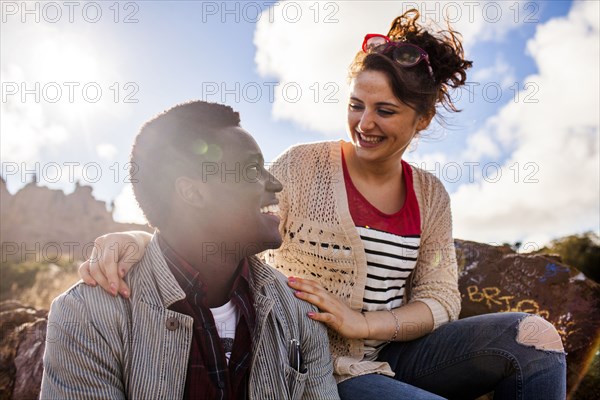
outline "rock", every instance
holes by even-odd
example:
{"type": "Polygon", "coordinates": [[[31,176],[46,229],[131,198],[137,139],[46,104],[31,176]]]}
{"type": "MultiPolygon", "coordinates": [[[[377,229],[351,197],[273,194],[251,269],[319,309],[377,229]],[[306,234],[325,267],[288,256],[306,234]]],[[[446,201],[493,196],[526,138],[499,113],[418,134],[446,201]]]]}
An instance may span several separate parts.
{"type": "Polygon", "coordinates": [[[20,263],[25,261],[48,262],[55,262],[62,257],[70,261],[85,260],[90,256],[94,241],[97,237],[109,232],[136,230],[153,231],[146,225],[116,223],[113,219],[112,211],[108,211],[105,202],[95,199],[92,193],[92,187],[76,184],[75,189],[72,193],[66,195],[63,191],[40,186],[35,182],[30,182],[13,195],[6,189],[4,182],[0,176],[0,234],[2,262],[20,263]]]}
{"type": "Polygon", "coordinates": [[[12,398],[15,399],[37,399],[39,395],[43,371],[43,356],[45,348],[45,344],[47,323],[47,319],[39,319],[34,322],[25,325],[19,335],[22,339],[17,350],[14,362],[16,369],[16,374],[12,398]]]}
{"type": "Polygon", "coordinates": [[[45,347],[47,312],[43,310],[37,310],[22,305],[14,301],[0,302],[0,353],[0,399],[38,399],[43,369],[42,359],[45,347]]]}
{"type": "Polygon", "coordinates": [[[517,254],[507,247],[499,247],[473,242],[455,240],[459,265],[459,286],[462,296],[462,310],[459,318],[494,312],[519,311],[540,315],[553,324],[561,335],[567,356],[567,389],[570,396],[575,391],[587,371],[588,365],[595,352],[600,332],[600,319],[592,316],[600,316],[600,284],[589,279],[576,269],[563,264],[555,257],[547,257],[540,255],[517,254]]]}
{"type": "MultiPolygon", "coordinates": [[[[24,308],[24,307],[20,302],[12,300],[5,300],[7,301],[0,302],[0,312],[9,311],[17,309],[24,308]]],[[[32,308],[30,307],[26,307],[30,309],[32,308]]]]}

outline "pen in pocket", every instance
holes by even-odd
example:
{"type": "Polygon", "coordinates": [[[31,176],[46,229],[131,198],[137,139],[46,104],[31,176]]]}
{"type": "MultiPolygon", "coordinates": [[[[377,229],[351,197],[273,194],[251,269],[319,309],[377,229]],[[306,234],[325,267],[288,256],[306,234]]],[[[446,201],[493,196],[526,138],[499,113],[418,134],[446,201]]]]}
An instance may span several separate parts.
{"type": "Polygon", "coordinates": [[[300,344],[299,340],[295,339],[291,339],[289,349],[289,362],[291,367],[297,371],[301,373],[305,373],[306,371],[303,361],[300,344]]]}

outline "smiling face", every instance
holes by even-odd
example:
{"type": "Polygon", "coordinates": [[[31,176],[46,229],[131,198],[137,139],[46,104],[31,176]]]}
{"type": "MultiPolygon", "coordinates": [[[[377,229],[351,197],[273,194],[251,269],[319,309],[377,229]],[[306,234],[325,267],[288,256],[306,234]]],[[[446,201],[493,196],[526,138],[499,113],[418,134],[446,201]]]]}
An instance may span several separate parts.
{"type": "Polygon", "coordinates": [[[372,70],[365,70],[352,79],[350,86],[350,98],[348,108],[348,133],[359,160],[363,162],[381,163],[390,162],[399,162],[404,152],[417,132],[426,128],[430,121],[430,117],[420,116],[411,108],[397,99],[394,95],[385,74],[381,72],[372,70]]]}
{"type": "Polygon", "coordinates": [[[282,190],[282,184],[264,168],[264,160],[261,150],[253,138],[244,130],[238,127],[224,128],[219,133],[219,141],[223,148],[223,156],[203,179],[207,183],[203,190],[203,196],[205,200],[205,222],[211,221],[207,228],[214,229],[215,234],[221,233],[228,241],[240,246],[245,253],[254,254],[270,248],[278,248],[282,240],[279,232],[278,201],[275,194],[282,190]]]}

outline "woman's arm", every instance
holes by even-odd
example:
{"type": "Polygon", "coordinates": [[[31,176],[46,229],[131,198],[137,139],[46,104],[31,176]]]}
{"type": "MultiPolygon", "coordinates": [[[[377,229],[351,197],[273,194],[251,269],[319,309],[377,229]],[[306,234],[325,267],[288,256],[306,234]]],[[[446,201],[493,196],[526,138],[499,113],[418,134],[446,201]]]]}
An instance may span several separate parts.
{"type": "Polygon", "coordinates": [[[452,230],[452,222],[450,198],[442,183],[432,175],[423,174],[421,181],[422,194],[428,199],[423,201],[423,229],[421,237],[421,245],[408,296],[408,303],[418,301],[427,304],[433,316],[434,322],[434,329],[450,321],[458,319],[461,306],[461,297],[458,287],[458,270],[452,230]]]}
{"type": "Polygon", "coordinates": [[[120,294],[127,299],[131,293],[130,289],[123,279],[133,265],[140,261],[150,240],[152,235],[143,231],[130,231],[128,232],[110,233],[99,237],[95,240],[93,249],[90,258],[80,265],[79,270],[79,274],[82,280],[87,284],[91,286],[95,286],[99,284],[103,289],[114,296],[120,294]]]}

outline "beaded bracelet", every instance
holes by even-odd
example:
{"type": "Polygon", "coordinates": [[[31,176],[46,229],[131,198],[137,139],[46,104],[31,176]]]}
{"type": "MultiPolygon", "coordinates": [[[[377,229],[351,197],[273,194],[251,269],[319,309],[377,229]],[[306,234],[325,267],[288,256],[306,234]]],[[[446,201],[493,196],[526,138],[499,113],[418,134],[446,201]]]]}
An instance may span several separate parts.
{"type": "Polygon", "coordinates": [[[393,335],[389,341],[391,342],[396,340],[400,329],[400,323],[398,318],[394,312],[392,311],[394,310],[389,309],[388,311],[391,313],[394,318],[395,322],[395,331],[393,335]]]}

